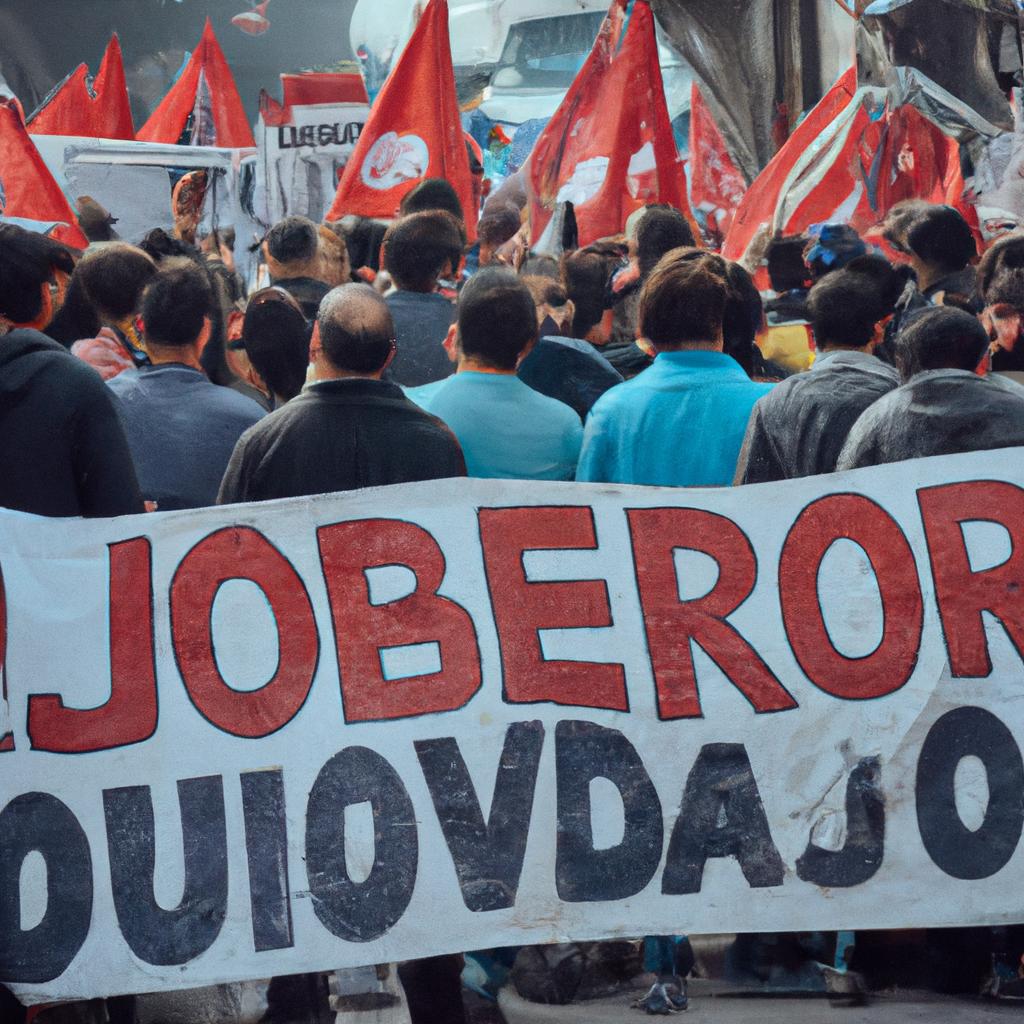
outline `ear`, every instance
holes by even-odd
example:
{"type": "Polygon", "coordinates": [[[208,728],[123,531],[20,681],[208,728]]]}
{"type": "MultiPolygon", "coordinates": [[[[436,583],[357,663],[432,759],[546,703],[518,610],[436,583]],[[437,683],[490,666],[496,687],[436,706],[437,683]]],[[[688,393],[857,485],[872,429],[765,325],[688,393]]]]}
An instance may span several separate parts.
{"type": "Polygon", "coordinates": [[[638,337],[636,340],[636,345],[647,355],[652,358],[656,357],[657,351],[654,345],[649,339],[642,337],[638,337]]]}
{"type": "Polygon", "coordinates": [[[868,351],[873,353],[875,349],[881,345],[885,339],[885,332],[888,325],[892,318],[891,314],[875,324],[872,336],[867,346],[868,351]]]}
{"type": "Polygon", "coordinates": [[[452,324],[443,343],[443,346],[451,362],[457,363],[459,359],[458,342],[458,329],[456,324],[452,324]]]}
{"type": "Polygon", "coordinates": [[[322,354],[323,350],[320,335],[320,331],[319,322],[315,323],[311,337],[309,353],[309,362],[314,364],[322,354]]]}
{"type": "Polygon", "coordinates": [[[211,321],[209,317],[204,317],[203,322],[203,327],[196,341],[197,354],[201,354],[210,340],[212,331],[211,321]]]}
{"type": "Polygon", "coordinates": [[[269,397],[270,394],[269,389],[261,376],[253,367],[251,363],[247,359],[245,368],[244,379],[250,386],[269,397]]]}
{"type": "Polygon", "coordinates": [[[536,334],[528,343],[520,354],[516,364],[517,369],[529,355],[537,343],[538,339],[536,334]]]}
{"type": "Polygon", "coordinates": [[[975,374],[982,377],[988,376],[991,371],[992,351],[988,348],[975,370],[975,374]]]}
{"type": "Polygon", "coordinates": [[[49,283],[44,283],[41,287],[40,293],[41,299],[40,311],[36,318],[25,326],[33,329],[42,330],[49,325],[54,315],[53,297],[51,292],[49,283]]]}

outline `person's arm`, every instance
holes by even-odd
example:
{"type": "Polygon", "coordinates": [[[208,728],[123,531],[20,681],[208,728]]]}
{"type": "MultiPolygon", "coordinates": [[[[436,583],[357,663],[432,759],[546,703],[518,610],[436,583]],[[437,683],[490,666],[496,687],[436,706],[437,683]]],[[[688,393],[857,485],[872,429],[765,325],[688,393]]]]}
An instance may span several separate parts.
{"type": "Polygon", "coordinates": [[[782,480],[787,478],[787,474],[765,425],[759,402],[753,408],[738,460],[734,485],[749,484],[782,480]]]}
{"type": "Polygon", "coordinates": [[[233,451],[220,486],[217,498],[216,505],[223,505],[244,503],[250,500],[247,491],[247,452],[248,430],[239,439],[233,451]]]}
{"type": "Polygon", "coordinates": [[[145,511],[127,437],[115,405],[116,400],[98,375],[83,368],[81,380],[77,382],[81,403],[73,424],[73,464],[80,509],[84,517],[101,518],[140,513],[145,511]]]}

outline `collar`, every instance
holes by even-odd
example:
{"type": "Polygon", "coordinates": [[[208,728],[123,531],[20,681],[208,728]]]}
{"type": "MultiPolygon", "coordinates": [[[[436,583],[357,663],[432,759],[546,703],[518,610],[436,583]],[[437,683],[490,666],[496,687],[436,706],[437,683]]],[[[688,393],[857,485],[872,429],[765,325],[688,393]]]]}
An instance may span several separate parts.
{"type": "Polygon", "coordinates": [[[750,380],[734,358],[721,351],[693,349],[662,351],[655,358],[653,366],[674,367],[695,371],[712,370],[739,376],[745,380],[750,380]]]}
{"type": "Polygon", "coordinates": [[[812,371],[830,363],[847,364],[872,365],[881,364],[877,357],[863,349],[833,349],[823,351],[818,354],[811,368],[812,371]]]}

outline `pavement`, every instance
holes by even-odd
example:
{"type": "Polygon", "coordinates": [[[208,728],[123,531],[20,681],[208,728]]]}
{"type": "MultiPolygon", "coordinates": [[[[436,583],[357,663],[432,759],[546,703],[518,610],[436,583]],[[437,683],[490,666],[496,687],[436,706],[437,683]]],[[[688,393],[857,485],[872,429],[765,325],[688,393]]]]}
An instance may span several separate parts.
{"type": "MultiPolygon", "coordinates": [[[[1012,1019],[1024,1023],[1024,1004],[999,1003],[975,998],[947,997],[928,992],[908,991],[871,995],[864,1006],[832,1006],[827,998],[818,996],[799,998],[736,994],[736,989],[718,982],[698,980],[689,983],[690,1009],[684,1014],[675,1014],[670,1018],[682,1024],[714,1023],[721,1024],[891,1024],[983,1024],[1012,1019]]],[[[526,1002],[508,985],[501,993],[499,1004],[507,1024],[636,1024],[655,1019],[630,1008],[630,1002],[644,994],[641,990],[604,999],[562,1006],[544,1005],[526,1002]]]]}

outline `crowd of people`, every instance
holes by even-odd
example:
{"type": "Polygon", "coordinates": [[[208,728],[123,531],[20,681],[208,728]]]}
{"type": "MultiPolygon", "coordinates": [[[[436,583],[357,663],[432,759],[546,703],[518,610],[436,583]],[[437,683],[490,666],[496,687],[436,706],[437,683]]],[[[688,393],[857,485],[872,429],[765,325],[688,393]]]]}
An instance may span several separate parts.
{"type": "MultiPolygon", "coordinates": [[[[103,517],[312,495],[396,483],[464,476],[709,488],[777,481],[934,455],[1024,445],[1024,233],[1004,236],[980,257],[970,225],[952,208],[908,201],[891,212],[874,246],[842,225],[827,225],[804,237],[775,239],[741,266],[703,247],[680,212],[657,204],[637,212],[617,235],[553,257],[530,253],[517,209],[505,205],[484,213],[477,245],[468,248],[466,215],[448,183],[431,179],[410,192],[394,222],[318,225],[295,215],[270,228],[262,244],[263,285],[250,293],[234,269],[226,234],[199,243],[158,228],[137,243],[99,241],[82,254],[13,224],[0,224],[0,506],[49,517],[103,517]]],[[[459,978],[443,963],[405,975],[415,1021],[418,998],[438,1006],[438,977],[459,978]]],[[[652,957],[668,958],[660,973],[679,974],[678,940],[651,940],[652,957]]]]}

